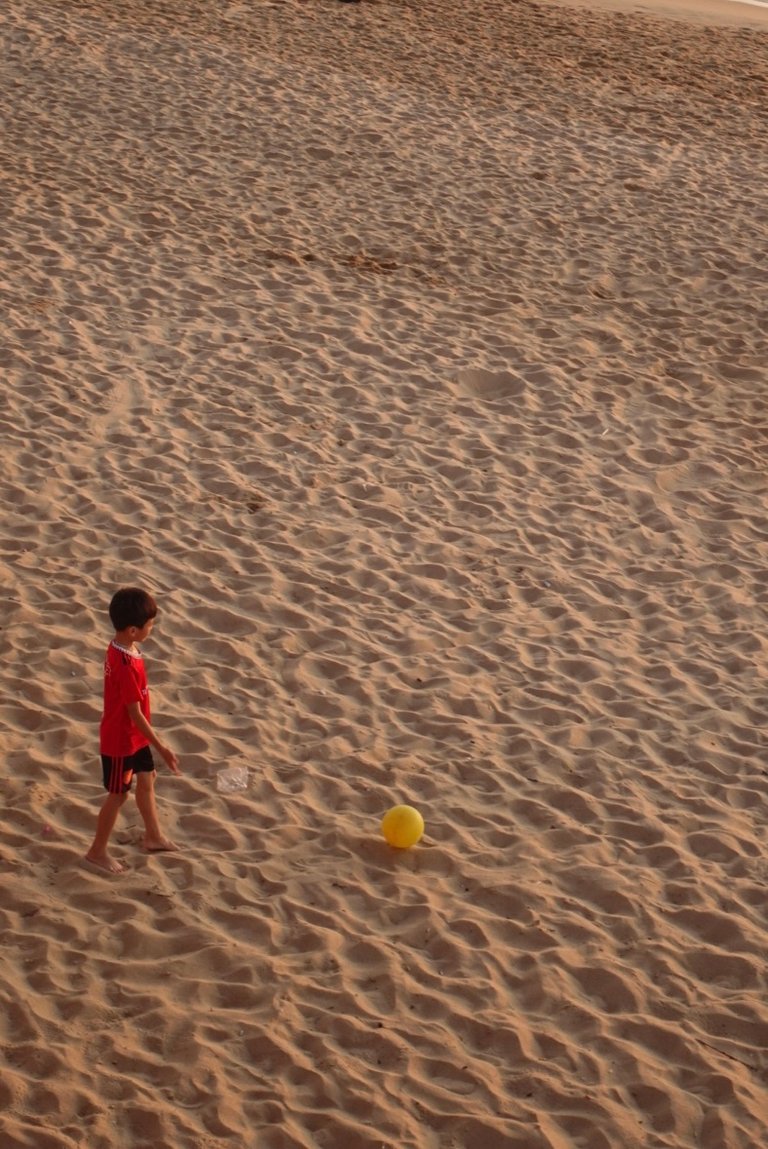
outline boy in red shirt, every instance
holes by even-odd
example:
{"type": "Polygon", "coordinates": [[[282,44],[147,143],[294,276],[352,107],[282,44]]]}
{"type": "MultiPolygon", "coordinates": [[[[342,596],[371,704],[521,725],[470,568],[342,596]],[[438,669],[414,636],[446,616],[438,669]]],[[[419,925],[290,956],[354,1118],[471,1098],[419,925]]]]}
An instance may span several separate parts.
{"type": "Polygon", "coordinates": [[[98,817],[96,834],[85,859],[110,873],[121,873],[126,868],[110,855],[107,846],[120,809],[128,797],[135,774],[136,778],[136,803],[145,827],[143,846],[149,851],[173,850],[177,848],[162,832],[158,819],[154,787],[156,773],[150,746],[154,747],[175,775],[180,773],[176,754],[160,740],[150,724],[150,704],[146,673],[141,653],[136,644],[149,637],[157,615],[157,605],[148,593],[138,588],[122,588],[113,597],[108,611],[116,633],[106,652],[104,671],[104,705],[100,728],[100,747],[105,788],[108,793],[98,817]]]}

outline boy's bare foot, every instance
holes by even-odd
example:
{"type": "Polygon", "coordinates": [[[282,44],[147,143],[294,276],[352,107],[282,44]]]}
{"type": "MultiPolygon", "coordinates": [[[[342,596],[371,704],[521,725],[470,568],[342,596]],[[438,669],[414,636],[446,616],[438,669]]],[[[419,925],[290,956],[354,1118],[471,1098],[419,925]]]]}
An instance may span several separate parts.
{"type": "Polygon", "coordinates": [[[178,850],[179,848],[176,843],[169,839],[164,837],[151,838],[145,837],[142,842],[143,848],[148,852],[166,852],[178,850]]]}
{"type": "Polygon", "coordinates": [[[85,857],[85,861],[94,867],[112,874],[119,874],[126,872],[126,867],[119,861],[108,854],[94,856],[88,853],[85,857]]]}

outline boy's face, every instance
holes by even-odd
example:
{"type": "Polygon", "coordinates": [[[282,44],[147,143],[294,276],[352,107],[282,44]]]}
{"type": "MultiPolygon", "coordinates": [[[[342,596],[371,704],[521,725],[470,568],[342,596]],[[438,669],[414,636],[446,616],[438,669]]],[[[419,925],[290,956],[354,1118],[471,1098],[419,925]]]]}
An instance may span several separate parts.
{"type": "Polygon", "coordinates": [[[148,638],[152,631],[156,620],[154,618],[149,620],[140,628],[135,628],[135,633],[132,639],[136,642],[143,642],[148,638]]]}

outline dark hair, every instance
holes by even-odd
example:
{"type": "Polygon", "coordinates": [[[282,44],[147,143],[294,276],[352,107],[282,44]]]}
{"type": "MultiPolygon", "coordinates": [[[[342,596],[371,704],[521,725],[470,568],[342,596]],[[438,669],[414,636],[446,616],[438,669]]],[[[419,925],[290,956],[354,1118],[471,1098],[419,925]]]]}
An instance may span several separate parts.
{"type": "Polygon", "coordinates": [[[114,595],[109,605],[109,616],[116,631],[122,631],[132,626],[140,629],[151,619],[155,618],[158,612],[157,605],[150,594],[140,588],[131,587],[119,589],[114,595]]]}

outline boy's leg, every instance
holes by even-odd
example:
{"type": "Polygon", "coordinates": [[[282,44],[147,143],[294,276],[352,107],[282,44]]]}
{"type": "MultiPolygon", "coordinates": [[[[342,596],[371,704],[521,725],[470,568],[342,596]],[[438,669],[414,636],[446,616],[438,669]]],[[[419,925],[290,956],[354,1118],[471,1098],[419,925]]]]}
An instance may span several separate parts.
{"type": "Polygon", "coordinates": [[[126,793],[109,793],[106,798],[98,815],[95,835],[90,848],[85,856],[88,861],[112,873],[120,873],[124,871],[125,867],[108,853],[108,843],[119,812],[127,797],[126,793]]]}
{"type": "Polygon", "coordinates": [[[142,843],[145,849],[151,852],[177,850],[176,844],[163,833],[160,827],[156,804],[154,785],[156,775],[154,771],[137,772],[135,776],[136,784],[136,804],[145,826],[145,835],[142,843]]]}

